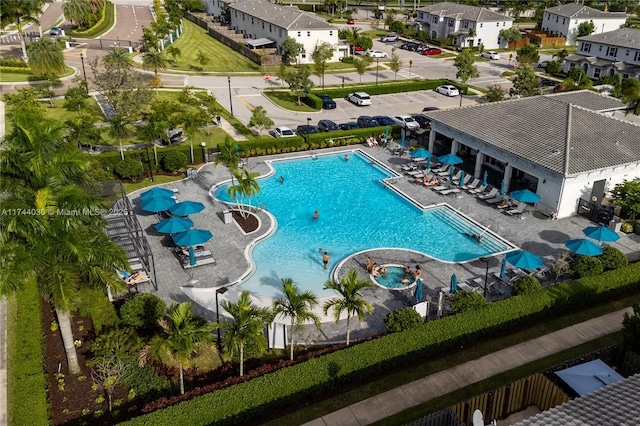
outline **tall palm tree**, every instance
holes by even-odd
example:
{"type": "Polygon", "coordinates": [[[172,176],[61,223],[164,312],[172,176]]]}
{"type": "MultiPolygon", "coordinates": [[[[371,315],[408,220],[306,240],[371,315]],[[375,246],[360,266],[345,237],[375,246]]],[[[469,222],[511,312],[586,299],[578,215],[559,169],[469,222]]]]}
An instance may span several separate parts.
{"type": "Polygon", "coordinates": [[[93,10],[92,3],[88,0],[68,0],[62,4],[62,10],[65,17],[75,25],[79,27],[83,27],[88,23],[90,18],[96,11],[93,10]]]}
{"type": "Polygon", "coordinates": [[[243,291],[240,296],[237,302],[223,301],[221,303],[222,308],[232,316],[233,322],[216,323],[214,327],[226,329],[222,343],[222,348],[225,353],[232,357],[237,350],[240,362],[240,376],[244,376],[244,349],[249,345],[254,346],[259,351],[266,349],[267,343],[264,333],[264,326],[272,321],[273,315],[271,311],[267,308],[260,308],[253,304],[248,291],[243,291]]]}
{"type": "Polygon", "coordinates": [[[155,50],[148,50],[143,54],[142,58],[142,62],[143,68],[148,69],[152,69],[154,72],[154,77],[156,81],[158,81],[160,69],[165,69],[169,66],[169,62],[163,52],[155,50]]]}
{"type": "Polygon", "coordinates": [[[159,360],[164,356],[168,356],[171,361],[177,363],[179,368],[180,392],[184,395],[184,368],[188,367],[194,354],[212,344],[214,326],[192,313],[192,305],[189,301],[177,304],[172,304],[169,309],[169,314],[167,318],[158,321],[162,329],[162,334],[154,336],[146,349],[153,357],[159,360]]]}
{"type": "Polygon", "coordinates": [[[102,61],[105,65],[116,68],[125,69],[132,68],[134,64],[132,59],[130,57],[128,51],[122,48],[118,47],[114,47],[111,52],[110,52],[102,58],[102,61]]]}
{"type": "Polygon", "coordinates": [[[193,148],[194,136],[201,133],[201,129],[200,128],[206,124],[206,119],[200,110],[193,110],[185,110],[185,112],[180,115],[180,119],[184,132],[189,136],[190,146],[190,154],[191,164],[194,164],[194,152],[193,148]]]}
{"type": "Polygon", "coordinates": [[[15,25],[17,30],[18,37],[20,41],[24,60],[28,62],[29,58],[27,53],[26,44],[23,35],[23,31],[25,24],[29,24],[33,23],[40,24],[36,17],[41,11],[44,2],[41,0],[3,0],[0,6],[0,27],[4,28],[11,25],[15,25]]]}
{"type": "Polygon", "coordinates": [[[291,322],[291,336],[290,359],[294,360],[294,334],[296,329],[302,324],[308,321],[312,321],[316,327],[316,329],[320,329],[320,319],[312,310],[318,303],[318,299],[316,294],[309,290],[300,293],[297,287],[293,283],[292,278],[282,279],[284,298],[274,299],[273,306],[273,311],[276,316],[280,315],[285,318],[290,318],[291,322]]]}
{"type": "Polygon", "coordinates": [[[234,173],[238,168],[238,164],[240,163],[241,159],[240,151],[238,145],[234,143],[230,136],[226,136],[224,144],[221,146],[219,146],[220,152],[216,155],[215,162],[215,166],[221,164],[227,167],[231,175],[232,185],[234,182],[234,173]]]}
{"type": "Polygon", "coordinates": [[[260,174],[256,172],[251,172],[246,167],[240,171],[236,170],[234,173],[237,183],[230,186],[227,191],[230,197],[235,200],[242,216],[246,219],[247,215],[242,202],[240,201],[245,200],[250,204],[251,197],[260,192],[260,186],[256,179],[260,174]]]}
{"type": "Polygon", "coordinates": [[[174,63],[176,63],[176,58],[181,57],[182,52],[180,48],[179,48],[173,44],[172,44],[165,49],[166,53],[172,57],[174,63]]]}
{"type": "Polygon", "coordinates": [[[363,289],[372,288],[373,286],[370,282],[359,279],[356,269],[352,269],[345,278],[338,282],[334,280],[328,280],[323,289],[329,289],[337,291],[340,296],[329,300],[324,305],[324,313],[327,314],[330,309],[333,309],[334,317],[336,324],[339,322],[341,313],[347,311],[346,336],[346,344],[348,347],[350,340],[350,317],[356,315],[361,323],[364,320],[366,315],[373,313],[373,306],[363,298],[361,292],[363,289]]]}
{"type": "Polygon", "coordinates": [[[43,38],[39,40],[31,43],[27,46],[27,52],[30,58],[29,66],[34,74],[38,76],[43,76],[49,78],[54,78],[64,74],[66,69],[62,50],[56,42],[50,38],[43,38]]]}

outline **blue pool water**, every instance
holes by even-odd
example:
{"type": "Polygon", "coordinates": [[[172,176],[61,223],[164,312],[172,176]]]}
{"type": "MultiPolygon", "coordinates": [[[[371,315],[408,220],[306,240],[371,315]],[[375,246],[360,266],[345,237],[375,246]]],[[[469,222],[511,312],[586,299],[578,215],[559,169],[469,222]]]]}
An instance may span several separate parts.
{"type": "Polygon", "coordinates": [[[406,275],[403,267],[397,266],[386,266],[386,277],[379,274],[375,279],[378,284],[384,287],[391,289],[402,289],[410,287],[413,282],[413,277],[409,276],[408,278],[411,282],[408,284],[403,284],[401,281],[408,275],[406,275]]]}
{"type": "MultiPolygon", "coordinates": [[[[273,162],[275,173],[259,182],[262,190],[252,202],[267,210],[277,218],[277,228],[273,235],[257,244],[252,253],[255,266],[253,274],[242,282],[241,288],[264,296],[280,297],[281,278],[292,278],[301,290],[312,289],[319,297],[332,296],[334,292],[321,290],[335,264],[355,252],[376,248],[394,248],[416,250],[443,261],[454,262],[467,261],[510,249],[507,244],[488,233],[483,235],[482,244],[478,244],[468,234],[480,234],[483,230],[445,206],[441,206],[423,211],[380,182],[393,174],[378,165],[373,164],[362,154],[350,153],[349,162],[345,161],[342,154],[273,162]],[[323,269],[321,249],[327,250],[330,258],[327,270],[323,269]],[[320,212],[318,219],[312,218],[316,209],[320,212]]],[[[231,201],[224,185],[216,189],[215,196],[222,200],[231,201]]],[[[365,274],[364,269],[358,273],[365,274]]]]}

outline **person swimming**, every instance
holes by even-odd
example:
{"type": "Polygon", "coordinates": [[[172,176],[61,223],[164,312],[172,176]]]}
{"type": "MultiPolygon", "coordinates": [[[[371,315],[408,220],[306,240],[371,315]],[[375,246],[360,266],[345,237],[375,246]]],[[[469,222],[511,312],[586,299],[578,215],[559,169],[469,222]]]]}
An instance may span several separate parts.
{"type": "Polygon", "coordinates": [[[319,212],[317,209],[314,211],[313,218],[315,220],[319,219],[319,212]]]}
{"type": "Polygon", "coordinates": [[[345,162],[348,162],[349,160],[349,156],[345,154],[344,159],[345,162]]]}
{"type": "Polygon", "coordinates": [[[280,183],[284,183],[284,178],[285,177],[281,176],[279,178],[280,183]]]}
{"type": "Polygon", "coordinates": [[[323,255],[323,260],[322,258],[323,264],[323,266],[325,270],[327,269],[329,260],[329,256],[327,251],[325,251],[323,255]]]}

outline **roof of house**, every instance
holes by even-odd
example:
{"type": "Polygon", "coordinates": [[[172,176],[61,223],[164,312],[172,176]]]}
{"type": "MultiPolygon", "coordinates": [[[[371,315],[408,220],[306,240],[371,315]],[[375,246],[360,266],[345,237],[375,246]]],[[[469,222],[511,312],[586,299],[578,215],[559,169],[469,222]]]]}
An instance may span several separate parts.
{"type": "Polygon", "coordinates": [[[435,130],[441,124],[456,130],[560,174],[565,175],[565,164],[567,137],[570,148],[567,175],[573,175],[587,171],[603,169],[626,164],[640,162],[640,126],[605,115],[601,112],[625,108],[624,104],[617,99],[586,90],[503,101],[447,110],[424,112],[432,121],[435,130]]]}
{"type": "Polygon", "coordinates": [[[482,22],[509,21],[513,21],[513,18],[506,16],[482,7],[445,2],[441,3],[438,3],[417,9],[419,11],[439,16],[477,22],[482,22]]]}
{"type": "Polygon", "coordinates": [[[621,28],[615,30],[603,33],[580,37],[577,39],[580,41],[585,41],[610,45],[625,48],[629,48],[640,49],[640,28],[621,28]]]}
{"type": "Polygon", "coordinates": [[[626,19],[626,14],[623,12],[606,12],[576,3],[569,3],[561,5],[547,8],[543,11],[564,17],[582,19],[592,19],[596,18],[601,19],[605,19],[609,18],[614,19],[626,19]]]}
{"type": "Polygon", "coordinates": [[[640,418],[640,406],[637,402],[640,398],[640,373],[626,379],[604,387],[551,409],[519,422],[514,426],[566,426],[589,425],[637,425],[640,418]]]}
{"type": "Polygon", "coordinates": [[[283,6],[272,3],[265,0],[247,0],[230,3],[230,9],[234,9],[275,25],[293,31],[329,29],[336,29],[333,25],[313,14],[305,12],[294,6],[283,6]]]}

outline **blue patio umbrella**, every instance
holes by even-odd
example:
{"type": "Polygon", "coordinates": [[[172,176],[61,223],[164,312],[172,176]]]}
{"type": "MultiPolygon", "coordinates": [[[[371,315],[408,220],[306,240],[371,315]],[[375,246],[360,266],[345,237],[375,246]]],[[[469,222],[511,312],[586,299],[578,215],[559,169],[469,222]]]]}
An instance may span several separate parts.
{"type": "Polygon", "coordinates": [[[173,239],[176,245],[181,246],[189,246],[189,247],[204,243],[211,239],[213,235],[210,231],[201,229],[191,229],[186,231],[181,232],[173,236],[173,239]]]}
{"type": "Polygon", "coordinates": [[[159,187],[155,187],[151,189],[140,194],[140,200],[144,200],[160,196],[171,197],[175,194],[174,193],[173,191],[165,188],[159,187]]]}
{"type": "Polygon", "coordinates": [[[449,178],[450,180],[453,179],[453,174],[454,176],[455,169],[454,167],[450,167],[449,170],[449,178]]]}
{"type": "Polygon", "coordinates": [[[620,237],[617,233],[604,226],[593,226],[591,227],[587,227],[583,229],[583,233],[588,237],[596,240],[601,243],[604,242],[613,242],[617,241],[620,237]]]}
{"type": "Polygon", "coordinates": [[[155,213],[165,211],[169,209],[172,206],[176,204],[176,200],[169,197],[160,196],[158,197],[153,197],[142,201],[142,209],[146,211],[155,213]]]}
{"type": "Polygon", "coordinates": [[[202,211],[205,207],[203,203],[192,201],[183,201],[172,206],[169,210],[170,213],[179,216],[186,216],[198,213],[202,211]]]}
{"type": "Polygon", "coordinates": [[[172,218],[165,219],[155,225],[155,229],[159,232],[164,233],[173,234],[185,231],[192,227],[193,223],[190,219],[186,218],[178,217],[170,217],[172,218]]]}
{"type": "Polygon", "coordinates": [[[198,282],[198,279],[195,278],[195,273],[193,272],[193,268],[197,263],[195,252],[193,248],[193,246],[189,246],[189,265],[191,266],[189,274],[190,275],[189,284],[194,284],[198,282]]]}
{"type": "Polygon", "coordinates": [[[462,158],[459,157],[454,154],[450,153],[439,157],[438,158],[441,163],[453,165],[459,164],[463,162],[462,158]]]}
{"type": "Polygon", "coordinates": [[[403,130],[401,133],[401,141],[400,145],[403,147],[404,147],[405,141],[405,133],[403,130]]]}
{"type": "Polygon", "coordinates": [[[418,149],[411,151],[410,155],[414,158],[429,158],[431,157],[431,153],[427,150],[424,148],[418,148],[418,149]]]}
{"type": "Polygon", "coordinates": [[[488,172],[485,170],[483,174],[482,180],[482,184],[483,186],[487,186],[487,182],[488,172]]]}
{"type": "Polygon", "coordinates": [[[459,180],[459,185],[462,186],[465,184],[465,175],[464,171],[461,171],[461,172],[459,180]]]}
{"type": "Polygon", "coordinates": [[[452,275],[450,281],[450,292],[451,294],[455,294],[457,291],[457,277],[455,273],[453,274],[452,275]]]}
{"type": "Polygon", "coordinates": [[[426,171],[428,168],[430,171],[431,167],[431,157],[427,157],[427,162],[425,167],[426,171]]]}
{"type": "Polygon", "coordinates": [[[385,139],[388,139],[389,137],[389,126],[386,126],[385,129],[385,139]]]}
{"type": "Polygon", "coordinates": [[[543,264],[543,260],[539,257],[527,251],[521,250],[518,250],[507,253],[505,257],[505,261],[515,266],[515,267],[530,270],[534,270],[541,267],[543,264]]]}
{"type": "Polygon", "coordinates": [[[602,254],[602,248],[596,244],[586,239],[573,239],[565,242],[565,247],[577,254],[589,256],[597,256],[602,254]]]}
{"type": "Polygon", "coordinates": [[[507,262],[506,257],[504,257],[502,263],[500,273],[500,278],[505,278],[506,274],[506,270],[507,262]]]}
{"type": "Polygon", "coordinates": [[[418,303],[419,302],[420,302],[423,296],[423,283],[421,278],[418,278],[416,281],[416,287],[414,295],[418,303]]]}
{"type": "Polygon", "coordinates": [[[500,184],[500,189],[499,191],[500,195],[504,195],[505,183],[503,179],[500,184]]]}
{"type": "Polygon", "coordinates": [[[513,191],[509,194],[511,198],[521,202],[528,203],[534,203],[540,200],[541,197],[537,194],[533,192],[528,189],[521,190],[513,191]]]}

